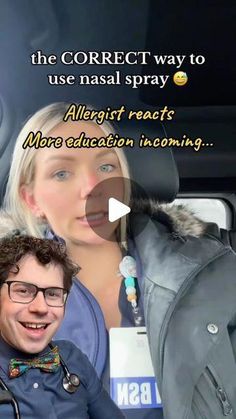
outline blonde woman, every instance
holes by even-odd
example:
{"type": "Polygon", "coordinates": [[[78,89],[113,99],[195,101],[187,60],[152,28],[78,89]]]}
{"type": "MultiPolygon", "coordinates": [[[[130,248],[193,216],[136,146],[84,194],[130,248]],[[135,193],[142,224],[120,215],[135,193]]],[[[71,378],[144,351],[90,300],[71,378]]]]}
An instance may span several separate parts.
{"type": "MultiPolygon", "coordinates": [[[[106,210],[101,205],[101,198],[107,198],[110,192],[99,188],[103,180],[124,177],[129,178],[129,170],[123,151],[119,149],[83,148],[79,149],[66,147],[65,143],[59,148],[54,147],[42,148],[22,148],[24,142],[30,132],[41,132],[43,137],[61,138],[64,140],[70,137],[78,138],[82,131],[88,137],[100,138],[111,132],[112,128],[106,123],[99,125],[92,121],[62,122],[69,104],[59,103],[43,108],[30,118],[23,128],[18,137],[13,155],[4,206],[7,215],[11,220],[11,228],[23,230],[32,235],[40,237],[46,236],[66,243],[69,255],[81,268],[78,277],[74,279],[73,285],[68,301],[64,322],[56,338],[69,339],[83,350],[87,355],[106,385],[109,381],[109,369],[108,330],[122,326],[141,326],[145,324],[142,306],[142,297],[155,370],[164,401],[165,418],[220,418],[221,405],[211,397],[212,393],[207,394],[207,402],[203,400],[203,406],[210,406],[214,416],[208,415],[208,409],[201,417],[192,402],[193,391],[197,383],[197,377],[189,381],[194,365],[185,372],[184,378],[189,391],[187,399],[181,392],[180,377],[181,371],[175,371],[175,359],[184,363],[185,355],[181,358],[181,351],[173,351],[168,366],[164,362],[173,347],[173,338],[178,349],[178,328],[173,330],[171,336],[168,335],[168,322],[175,317],[171,309],[183,290],[190,273],[197,283],[199,272],[212,281],[217,271],[207,269],[212,258],[231,251],[213,238],[198,238],[204,234],[205,225],[195,218],[184,209],[168,210],[168,214],[163,215],[157,205],[152,206],[151,214],[143,210],[143,214],[135,215],[135,223],[129,220],[130,237],[126,235],[126,222],[108,223],[106,210]],[[135,239],[135,230],[145,217],[149,221],[140,238],[135,239]],[[93,226],[106,228],[106,239],[95,233],[93,226]],[[89,197],[94,205],[92,213],[86,214],[86,203],[89,197]],[[189,233],[195,236],[189,242],[185,237],[189,233]],[[133,259],[123,259],[126,254],[133,256],[133,259]],[[168,339],[172,338],[170,347],[165,345],[168,339]],[[126,281],[130,271],[133,279],[126,281]],[[163,329],[167,334],[163,342],[163,329]],[[180,400],[185,400],[184,408],[180,400]]],[[[152,408],[145,408],[140,404],[139,408],[125,410],[127,417],[138,419],[163,419],[163,411],[159,405],[152,408]]],[[[121,197],[127,199],[129,192],[123,185],[120,190],[121,197]]],[[[199,314],[207,310],[207,300],[204,306],[200,306],[199,314]]],[[[228,405],[235,403],[229,394],[228,405]]],[[[133,399],[136,404],[137,398],[132,394],[133,399]]],[[[201,368],[206,368],[203,361],[201,368]]],[[[194,358],[190,350],[188,354],[194,358]]],[[[221,268],[217,265],[218,273],[221,268]]],[[[6,228],[6,221],[2,221],[6,228]]]]}

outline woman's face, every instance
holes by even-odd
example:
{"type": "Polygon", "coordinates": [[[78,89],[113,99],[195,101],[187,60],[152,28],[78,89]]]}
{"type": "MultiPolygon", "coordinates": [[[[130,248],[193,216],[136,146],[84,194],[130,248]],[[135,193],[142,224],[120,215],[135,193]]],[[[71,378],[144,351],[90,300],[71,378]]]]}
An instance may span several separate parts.
{"type": "MultiPolygon", "coordinates": [[[[110,223],[108,219],[108,200],[110,196],[122,201],[124,193],[123,188],[123,183],[120,178],[122,174],[118,158],[114,150],[106,148],[69,148],[63,143],[62,147],[57,149],[54,147],[38,149],[35,158],[35,174],[33,183],[29,186],[22,186],[22,197],[36,216],[45,217],[54,232],[65,240],[68,244],[71,242],[76,243],[97,244],[106,239],[114,238],[118,222],[110,223]],[[118,178],[107,182],[101,182],[112,178],[118,178]]],[[[78,138],[81,132],[85,132],[85,136],[91,138],[98,138],[106,136],[99,126],[92,123],[78,122],[67,122],[59,125],[51,131],[48,137],[61,137],[65,139],[71,137],[78,138]]]]}

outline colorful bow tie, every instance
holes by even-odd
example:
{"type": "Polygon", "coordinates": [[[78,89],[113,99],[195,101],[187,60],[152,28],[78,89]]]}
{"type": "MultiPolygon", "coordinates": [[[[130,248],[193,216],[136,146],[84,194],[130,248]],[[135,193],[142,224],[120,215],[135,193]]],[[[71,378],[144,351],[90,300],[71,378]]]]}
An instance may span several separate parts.
{"type": "Polygon", "coordinates": [[[53,349],[42,356],[26,360],[22,359],[14,358],[10,360],[9,369],[9,377],[12,378],[18,377],[27,371],[31,368],[38,368],[46,372],[55,372],[60,364],[60,358],[58,348],[56,345],[53,349]]]}

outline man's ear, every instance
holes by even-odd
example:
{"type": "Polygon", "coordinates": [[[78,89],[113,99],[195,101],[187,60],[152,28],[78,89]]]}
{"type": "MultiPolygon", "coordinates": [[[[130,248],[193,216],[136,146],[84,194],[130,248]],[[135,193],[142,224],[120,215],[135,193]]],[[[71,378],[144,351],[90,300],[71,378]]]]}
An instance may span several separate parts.
{"type": "Polygon", "coordinates": [[[37,217],[43,218],[44,216],[44,214],[38,205],[35,199],[32,187],[31,185],[22,185],[20,188],[20,195],[22,200],[31,211],[37,217]]]}

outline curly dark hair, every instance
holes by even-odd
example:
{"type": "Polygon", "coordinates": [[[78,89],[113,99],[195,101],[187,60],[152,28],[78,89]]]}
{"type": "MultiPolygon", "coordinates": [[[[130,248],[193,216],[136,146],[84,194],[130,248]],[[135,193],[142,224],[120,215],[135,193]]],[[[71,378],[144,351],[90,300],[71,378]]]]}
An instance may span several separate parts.
{"type": "Polygon", "coordinates": [[[63,286],[68,291],[70,290],[72,283],[72,277],[78,273],[80,268],[69,259],[67,255],[65,246],[52,240],[14,234],[15,235],[6,236],[0,240],[0,287],[7,278],[10,272],[18,273],[20,269],[18,263],[22,258],[28,254],[33,255],[42,265],[46,265],[49,263],[53,263],[60,266],[63,272],[63,286]]]}

